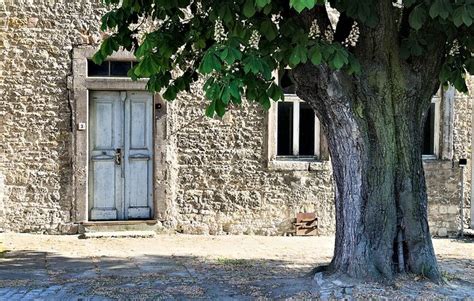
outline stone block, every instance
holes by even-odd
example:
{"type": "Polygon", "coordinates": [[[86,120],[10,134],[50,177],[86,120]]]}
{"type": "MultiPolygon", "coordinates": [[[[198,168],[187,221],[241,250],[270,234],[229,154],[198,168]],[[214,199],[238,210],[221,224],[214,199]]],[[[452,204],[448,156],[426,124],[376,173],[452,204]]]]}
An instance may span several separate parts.
{"type": "Polygon", "coordinates": [[[451,214],[457,214],[458,212],[458,206],[450,205],[447,210],[448,213],[451,214]]]}
{"type": "Polygon", "coordinates": [[[445,228],[439,228],[437,232],[437,235],[440,237],[447,237],[448,235],[448,230],[445,228]]]}
{"type": "Polygon", "coordinates": [[[448,213],[448,207],[444,205],[440,205],[439,208],[439,213],[444,214],[448,213]]]}

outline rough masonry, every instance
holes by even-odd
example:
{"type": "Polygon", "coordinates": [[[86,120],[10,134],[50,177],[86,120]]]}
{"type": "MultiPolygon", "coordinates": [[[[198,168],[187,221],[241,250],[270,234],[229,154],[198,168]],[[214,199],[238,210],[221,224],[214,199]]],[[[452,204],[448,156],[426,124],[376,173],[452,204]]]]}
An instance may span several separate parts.
{"type": "MultiPolygon", "coordinates": [[[[67,79],[73,77],[72,63],[73,49],[96,47],[100,40],[99,21],[104,9],[98,0],[0,0],[0,231],[51,233],[67,233],[76,230],[76,199],[74,194],[75,114],[72,92],[67,79]]],[[[166,105],[164,138],[156,148],[163,148],[165,156],[160,159],[156,185],[165,183],[165,194],[155,196],[158,207],[164,209],[158,216],[164,227],[174,231],[199,234],[239,234],[284,235],[291,229],[291,224],[297,212],[316,212],[320,220],[320,234],[331,234],[334,230],[334,214],[332,181],[330,163],[326,161],[311,163],[306,169],[274,168],[268,161],[268,115],[257,106],[246,104],[241,108],[233,109],[223,120],[203,118],[205,102],[199,87],[194,87],[192,93],[183,95],[175,102],[166,105]]],[[[453,120],[442,120],[442,129],[452,131],[452,141],[442,140],[452,151],[452,157],[425,162],[429,199],[430,226],[433,234],[442,236],[455,234],[460,226],[459,212],[461,171],[456,162],[461,158],[471,158],[471,96],[455,94],[453,120]]],[[[468,226],[470,199],[470,162],[464,171],[465,183],[465,221],[468,226]]],[[[442,133],[440,140],[450,136],[442,133]]]]}

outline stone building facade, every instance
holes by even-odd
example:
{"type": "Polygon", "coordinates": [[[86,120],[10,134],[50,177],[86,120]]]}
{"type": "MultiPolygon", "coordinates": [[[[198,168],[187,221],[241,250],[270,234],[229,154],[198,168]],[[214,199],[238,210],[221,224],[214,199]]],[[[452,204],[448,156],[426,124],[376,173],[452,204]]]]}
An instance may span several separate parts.
{"type": "MultiPolygon", "coordinates": [[[[93,225],[90,200],[90,168],[91,104],[95,91],[117,92],[120,97],[129,91],[144,90],[145,82],[132,82],[126,78],[89,77],[87,60],[94,52],[100,40],[99,19],[104,10],[98,0],[0,0],[0,231],[51,233],[75,233],[84,228],[79,225],[93,225]]],[[[287,160],[274,156],[275,106],[269,113],[256,106],[247,104],[232,110],[222,120],[203,117],[206,102],[197,86],[174,102],[166,103],[157,95],[153,96],[152,119],[153,142],[151,196],[149,220],[155,221],[162,229],[194,234],[246,234],[281,235],[289,232],[297,212],[315,212],[319,219],[320,235],[334,232],[333,188],[330,163],[322,153],[319,160],[287,160]]],[[[463,169],[457,164],[460,158],[471,158],[472,98],[446,89],[439,97],[435,157],[426,157],[425,166],[429,196],[429,212],[431,231],[440,236],[455,234],[460,227],[460,203],[461,177],[464,176],[465,226],[469,226],[471,162],[463,169]]],[[[111,60],[130,61],[134,58],[126,53],[116,53],[111,60]]]]}

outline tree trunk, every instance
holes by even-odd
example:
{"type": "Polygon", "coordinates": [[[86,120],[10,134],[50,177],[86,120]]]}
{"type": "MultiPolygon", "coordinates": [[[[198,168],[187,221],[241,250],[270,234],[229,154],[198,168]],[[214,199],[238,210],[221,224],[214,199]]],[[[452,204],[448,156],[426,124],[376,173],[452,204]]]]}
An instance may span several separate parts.
{"type": "Polygon", "coordinates": [[[327,135],[335,184],[336,224],[335,254],[329,268],[331,272],[344,274],[352,277],[376,280],[391,279],[398,273],[405,271],[423,275],[437,282],[441,281],[429,231],[427,217],[427,198],[421,150],[421,135],[423,120],[429,105],[433,87],[420,91],[415,87],[401,82],[383,70],[370,70],[356,81],[348,76],[322,67],[318,68],[305,66],[295,70],[295,78],[298,84],[298,95],[312,105],[320,119],[322,127],[327,135]]]}

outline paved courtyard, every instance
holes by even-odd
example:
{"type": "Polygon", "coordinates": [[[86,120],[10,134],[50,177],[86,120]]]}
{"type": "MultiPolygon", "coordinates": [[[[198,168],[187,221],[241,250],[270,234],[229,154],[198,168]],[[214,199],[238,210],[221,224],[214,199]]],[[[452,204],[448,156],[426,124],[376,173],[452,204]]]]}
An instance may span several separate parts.
{"type": "Polygon", "coordinates": [[[474,299],[474,240],[435,239],[434,243],[444,275],[450,284],[443,286],[438,286],[412,276],[407,276],[389,285],[336,281],[329,279],[317,282],[309,275],[313,267],[330,262],[332,253],[334,237],[286,237],[161,235],[154,238],[109,238],[81,240],[74,236],[51,236],[20,234],[0,234],[0,300],[102,300],[131,299],[135,300],[176,299],[248,300],[285,299],[359,299],[376,296],[389,298],[400,297],[419,299],[446,298],[451,299],[474,299]]]}

